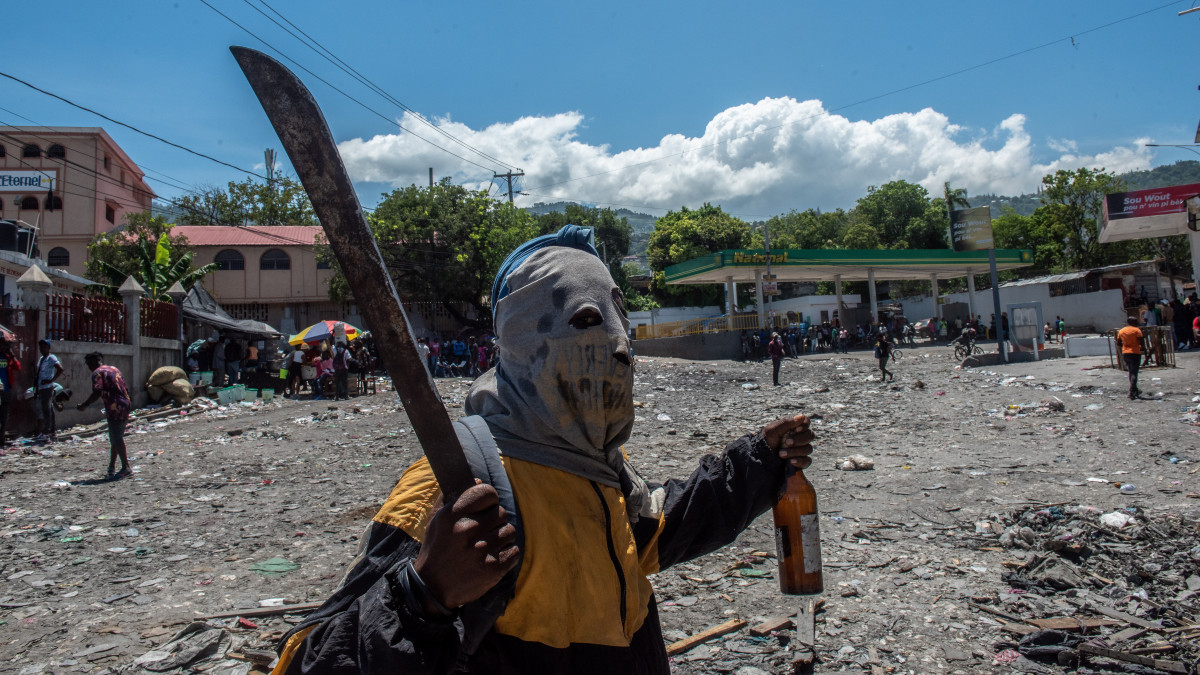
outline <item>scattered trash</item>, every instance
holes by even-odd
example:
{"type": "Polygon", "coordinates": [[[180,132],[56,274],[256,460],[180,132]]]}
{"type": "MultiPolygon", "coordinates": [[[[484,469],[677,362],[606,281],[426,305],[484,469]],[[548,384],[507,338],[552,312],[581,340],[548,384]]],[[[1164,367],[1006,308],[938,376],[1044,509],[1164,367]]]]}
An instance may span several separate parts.
{"type": "Polygon", "coordinates": [[[300,565],[282,558],[276,557],[252,565],[249,570],[267,576],[280,576],[299,569],[300,565]]]}
{"type": "Polygon", "coordinates": [[[1105,514],[1100,517],[1100,521],[1103,525],[1119,529],[1136,522],[1136,518],[1127,513],[1119,511],[1105,514]]]}
{"type": "Polygon", "coordinates": [[[874,468],[874,461],[862,455],[851,455],[851,456],[839,458],[837,468],[844,471],[857,471],[870,470],[874,468]]]}

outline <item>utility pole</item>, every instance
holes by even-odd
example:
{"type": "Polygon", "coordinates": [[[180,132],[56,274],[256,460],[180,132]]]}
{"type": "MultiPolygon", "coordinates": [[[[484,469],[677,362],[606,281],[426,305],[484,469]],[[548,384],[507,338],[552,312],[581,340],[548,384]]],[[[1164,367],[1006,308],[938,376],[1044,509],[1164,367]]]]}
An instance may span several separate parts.
{"type": "Polygon", "coordinates": [[[429,167],[429,187],[432,188],[434,184],[434,177],[433,173],[434,171],[433,167],[429,167]]]}
{"type": "Polygon", "coordinates": [[[493,179],[497,179],[502,178],[506,179],[508,187],[508,196],[510,204],[513,203],[514,196],[513,183],[513,178],[522,177],[525,175],[523,171],[514,172],[510,170],[504,174],[494,173],[493,179]]]}

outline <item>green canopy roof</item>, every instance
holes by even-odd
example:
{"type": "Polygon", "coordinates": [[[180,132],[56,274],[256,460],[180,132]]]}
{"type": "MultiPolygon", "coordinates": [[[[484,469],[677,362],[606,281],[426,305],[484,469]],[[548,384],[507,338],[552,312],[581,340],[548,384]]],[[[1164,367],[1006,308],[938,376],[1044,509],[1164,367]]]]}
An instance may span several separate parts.
{"type": "MultiPolygon", "coordinates": [[[[845,281],[867,280],[872,270],[877,281],[896,280],[927,280],[933,273],[944,279],[987,273],[989,269],[988,251],[957,252],[947,249],[919,250],[860,250],[782,249],[770,251],[771,272],[778,282],[813,281],[832,281],[837,274],[845,281]]],[[[671,266],[665,270],[666,283],[675,285],[722,284],[729,278],[738,283],[755,282],[755,271],[766,271],[767,253],[762,250],[737,249],[721,251],[671,266]]],[[[1031,266],[1033,262],[1032,250],[996,250],[997,269],[1001,271],[1031,266]]]]}

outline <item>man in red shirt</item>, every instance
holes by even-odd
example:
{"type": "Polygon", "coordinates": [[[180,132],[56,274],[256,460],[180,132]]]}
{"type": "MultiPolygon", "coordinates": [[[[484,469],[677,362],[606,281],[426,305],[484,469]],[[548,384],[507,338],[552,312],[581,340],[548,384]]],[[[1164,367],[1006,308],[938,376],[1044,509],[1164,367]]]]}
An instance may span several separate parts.
{"type": "Polygon", "coordinates": [[[1130,386],[1129,395],[1130,400],[1136,399],[1140,394],[1137,384],[1141,353],[1142,332],[1137,326],[1139,320],[1135,317],[1128,317],[1127,326],[1118,331],[1116,338],[1117,344],[1121,351],[1128,373],[1130,386]]]}

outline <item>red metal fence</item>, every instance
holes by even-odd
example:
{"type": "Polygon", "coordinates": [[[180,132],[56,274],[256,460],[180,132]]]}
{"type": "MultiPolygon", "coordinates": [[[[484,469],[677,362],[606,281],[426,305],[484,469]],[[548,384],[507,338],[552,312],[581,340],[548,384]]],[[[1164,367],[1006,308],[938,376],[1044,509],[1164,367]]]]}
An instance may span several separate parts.
{"type": "Polygon", "coordinates": [[[165,339],[179,339],[178,308],[172,303],[146,298],[142,298],[140,302],[141,318],[140,332],[142,336],[147,337],[165,339]]]}
{"type": "Polygon", "coordinates": [[[126,315],[124,305],[120,302],[95,298],[86,298],[52,294],[47,294],[47,334],[50,340],[58,340],[126,344],[126,315]]]}

